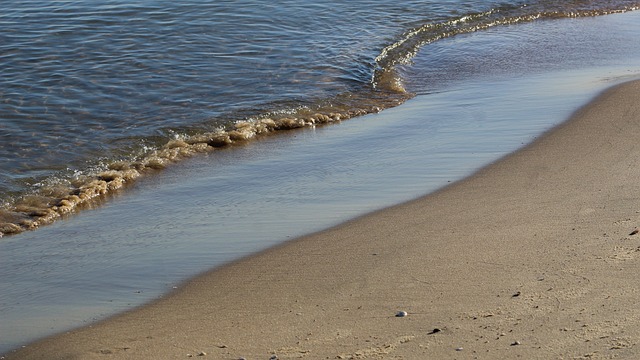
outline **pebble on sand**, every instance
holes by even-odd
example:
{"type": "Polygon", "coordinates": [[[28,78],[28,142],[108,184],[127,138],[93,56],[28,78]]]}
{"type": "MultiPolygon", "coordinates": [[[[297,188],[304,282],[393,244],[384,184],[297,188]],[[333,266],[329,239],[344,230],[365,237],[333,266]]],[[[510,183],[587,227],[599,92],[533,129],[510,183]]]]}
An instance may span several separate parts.
{"type": "Polygon", "coordinates": [[[398,311],[395,316],[398,317],[405,317],[409,314],[405,311],[398,311]]]}

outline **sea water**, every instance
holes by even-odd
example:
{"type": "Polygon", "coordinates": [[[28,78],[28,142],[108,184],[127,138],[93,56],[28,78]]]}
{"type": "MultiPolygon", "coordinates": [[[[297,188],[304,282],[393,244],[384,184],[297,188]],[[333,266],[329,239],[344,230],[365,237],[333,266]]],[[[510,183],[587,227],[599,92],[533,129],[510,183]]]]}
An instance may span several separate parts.
{"type": "Polygon", "coordinates": [[[607,85],[638,75],[637,13],[591,17],[636,6],[632,2],[556,4],[552,2],[424,2],[311,5],[247,2],[208,4],[201,2],[174,4],[160,1],[136,3],[75,1],[25,5],[4,12],[2,52],[2,101],[0,123],[4,220],[26,230],[44,209],[60,208],[59,199],[79,192],[106,171],[133,170],[142,176],[125,180],[126,186],[96,194],[98,210],[63,213],[64,219],[36,231],[0,238],[0,351],[138,305],[167,291],[187,277],[293,237],[330,226],[363,213],[416,197],[456,180],[521,145],[568,116],[572,110],[607,85]],[[276,126],[266,134],[215,142],[216,137],[266,121],[292,120],[304,128],[279,135],[276,126]],[[205,143],[205,150],[173,154],[160,151],[205,143]],[[318,114],[331,117],[332,126],[317,127],[318,114]]]}
{"type": "MultiPolygon", "coordinates": [[[[514,59],[485,44],[471,45],[494,56],[469,57],[462,53],[452,61],[436,56],[429,59],[435,63],[413,66],[414,56],[422,47],[439,48],[441,40],[515,24],[566,18],[589,17],[631,10],[639,6],[637,1],[452,1],[331,1],[320,4],[295,1],[270,2],[258,0],[236,1],[91,1],[33,1],[0,7],[0,207],[0,234],[9,235],[46,225],[80,209],[94,206],[125,186],[176,161],[232,144],[250,141],[272,132],[335,122],[395,107],[419,93],[441,91],[455,78],[499,71],[513,73],[547,65],[529,58],[531,49],[543,49],[538,55],[553,64],[561,62],[564,51],[540,44],[536,34],[520,39],[519,52],[514,59]]],[[[580,44],[558,35],[557,44],[580,44]]]]}

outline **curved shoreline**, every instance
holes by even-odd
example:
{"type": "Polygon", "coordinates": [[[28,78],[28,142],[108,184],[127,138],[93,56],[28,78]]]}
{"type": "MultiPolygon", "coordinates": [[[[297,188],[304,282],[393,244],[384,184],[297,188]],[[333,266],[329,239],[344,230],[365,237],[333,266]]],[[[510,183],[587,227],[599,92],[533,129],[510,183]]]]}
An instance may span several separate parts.
{"type": "Polygon", "coordinates": [[[55,179],[52,185],[45,185],[31,193],[23,193],[16,199],[5,199],[6,204],[0,207],[0,237],[16,234],[50,224],[63,217],[83,209],[102,204],[104,200],[145,174],[161,169],[176,161],[233,144],[241,144],[264,135],[280,131],[326,124],[377,112],[401,104],[413,95],[405,92],[401,79],[396,76],[396,65],[409,62],[422,46],[448,37],[485,30],[493,27],[532,22],[539,19],[591,17],[634,11],[637,7],[636,3],[618,4],[612,8],[560,9],[541,11],[521,11],[528,6],[518,6],[492,10],[442,22],[429,23],[407,31],[399,41],[387,46],[375,60],[376,66],[371,80],[372,88],[339,95],[324,101],[330,105],[302,111],[298,114],[254,118],[247,121],[240,121],[226,128],[191,136],[181,135],[166,142],[140,158],[97,165],[104,171],[91,171],[87,174],[71,178],[55,179]],[[350,105],[345,107],[342,101],[346,99],[350,105]]]}
{"type": "Polygon", "coordinates": [[[10,358],[103,358],[177,358],[204,353],[217,358],[262,357],[274,354],[282,358],[297,356],[344,358],[391,355],[410,357],[453,357],[459,350],[484,358],[633,355],[640,330],[634,283],[640,237],[630,235],[640,221],[637,202],[640,150],[633,136],[640,128],[640,82],[634,81],[609,89],[581,109],[567,122],[551,130],[530,145],[478,171],[474,175],[423,198],[367,215],[328,230],[306,236],[202,275],[161,300],[85,328],[48,338],[4,356],[10,358]],[[396,311],[408,311],[408,317],[395,318],[396,311]]]}

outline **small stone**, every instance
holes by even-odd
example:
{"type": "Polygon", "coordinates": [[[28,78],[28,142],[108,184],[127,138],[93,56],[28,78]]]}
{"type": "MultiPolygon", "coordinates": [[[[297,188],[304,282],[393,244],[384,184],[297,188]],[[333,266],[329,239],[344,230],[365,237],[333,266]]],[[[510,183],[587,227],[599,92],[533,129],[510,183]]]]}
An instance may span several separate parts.
{"type": "Polygon", "coordinates": [[[198,356],[205,356],[208,354],[205,352],[200,352],[199,351],[198,356]]]}
{"type": "Polygon", "coordinates": [[[511,343],[511,346],[515,346],[520,345],[522,344],[518,341],[513,341],[515,342],[511,343]]]}
{"type": "Polygon", "coordinates": [[[640,230],[637,228],[635,229],[629,234],[630,236],[633,235],[638,234],[638,233],[640,230]]]}
{"type": "Polygon", "coordinates": [[[518,291],[511,296],[513,297],[517,297],[521,295],[521,293],[522,292],[518,291]]]}
{"type": "Polygon", "coordinates": [[[461,351],[465,350],[461,347],[459,347],[454,350],[456,351],[461,351]]]}
{"type": "Polygon", "coordinates": [[[428,333],[428,335],[435,334],[441,332],[442,330],[438,328],[434,328],[433,330],[428,333]]]}
{"type": "Polygon", "coordinates": [[[395,316],[398,317],[405,317],[409,314],[405,311],[400,311],[398,312],[397,312],[395,316]]]}

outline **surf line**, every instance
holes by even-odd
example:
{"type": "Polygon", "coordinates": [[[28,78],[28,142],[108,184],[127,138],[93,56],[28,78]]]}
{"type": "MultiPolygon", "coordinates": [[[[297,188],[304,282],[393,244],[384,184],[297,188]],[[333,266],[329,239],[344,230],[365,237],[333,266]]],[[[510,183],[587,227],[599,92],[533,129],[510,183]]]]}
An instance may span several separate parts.
{"type": "Polygon", "coordinates": [[[104,170],[72,180],[69,185],[60,185],[43,188],[33,194],[22,196],[7,208],[0,210],[0,237],[37,229],[80,210],[94,208],[101,204],[114,194],[144,175],[156,172],[172,164],[200,153],[210,152],[225,147],[242,145],[265,136],[291,130],[326,125],[356,117],[379,112],[387,108],[398,106],[414,95],[396,89],[379,89],[340,95],[330,101],[332,105],[324,106],[316,111],[309,109],[298,110],[295,116],[287,115],[260,118],[238,121],[228,127],[209,132],[193,135],[182,135],[168,141],[159,148],[152,151],[135,161],[119,161],[108,164],[104,170]]]}

